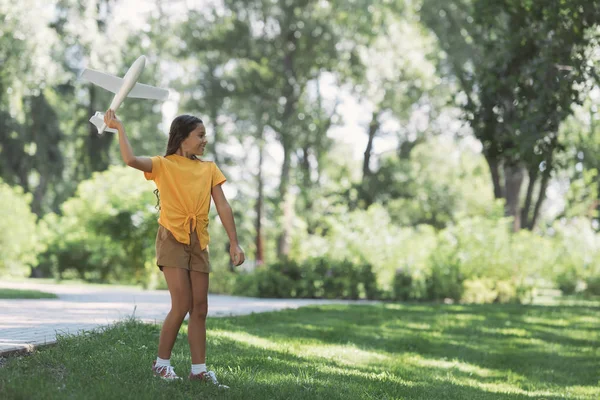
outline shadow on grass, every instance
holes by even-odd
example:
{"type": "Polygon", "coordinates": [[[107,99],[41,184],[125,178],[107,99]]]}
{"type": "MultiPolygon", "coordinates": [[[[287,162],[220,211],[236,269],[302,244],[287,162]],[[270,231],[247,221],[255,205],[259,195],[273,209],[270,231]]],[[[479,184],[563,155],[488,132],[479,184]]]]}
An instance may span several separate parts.
{"type": "MultiPolygon", "coordinates": [[[[243,398],[253,392],[264,394],[268,392],[268,398],[317,398],[338,399],[359,398],[382,399],[400,398],[423,399],[531,399],[531,393],[518,393],[523,390],[514,385],[496,385],[490,381],[498,378],[474,378],[472,374],[453,371],[450,377],[446,369],[411,365],[403,365],[394,373],[385,372],[385,368],[372,366],[346,365],[334,360],[322,359],[316,360],[283,351],[263,348],[247,344],[237,340],[220,338],[212,343],[210,350],[218,359],[214,361],[227,365],[239,364],[242,372],[225,375],[226,382],[234,387],[244,386],[243,393],[232,392],[234,398],[243,398]],[[508,389],[517,393],[506,393],[508,389]]],[[[563,397],[544,392],[543,399],[558,399],[563,397]]]]}
{"type": "Polygon", "coordinates": [[[416,305],[376,306],[338,306],[326,308],[311,307],[300,313],[284,312],[273,314],[259,314],[237,319],[235,325],[224,322],[228,329],[245,331],[253,335],[280,343],[292,339],[344,345],[350,343],[363,350],[399,355],[415,353],[434,360],[456,360],[505,374],[516,374],[523,385],[545,386],[549,383],[564,387],[576,385],[596,385],[600,374],[598,359],[599,334],[600,322],[599,309],[594,307],[562,307],[500,305],[476,306],[416,305]],[[574,333],[584,338],[571,337],[574,333]],[[245,325],[245,319],[252,323],[245,325]]]}
{"type": "MultiPolygon", "coordinates": [[[[191,398],[264,399],[507,399],[555,399],[599,394],[595,388],[598,377],[598,331],[587,330],[599,323],[600,317],[593,309],[499,306],[385,305],[371,306],[328,306],[227,318],[211,318],[208,322],[208,365],[231,390],[223,393],[214,387],[185,380],[167,383],[152,377],[149,368],[156,354],[160,326],[131,321],[85,335],[61,337],[56,346],[12,362],[0,370],[0,398],[99,398],[137,399],[142,398],[187,399],[191,398]]],[[[186,326],[179,335],[171,358],[177,372],[185,377],[190,364],[186,326]]]]}

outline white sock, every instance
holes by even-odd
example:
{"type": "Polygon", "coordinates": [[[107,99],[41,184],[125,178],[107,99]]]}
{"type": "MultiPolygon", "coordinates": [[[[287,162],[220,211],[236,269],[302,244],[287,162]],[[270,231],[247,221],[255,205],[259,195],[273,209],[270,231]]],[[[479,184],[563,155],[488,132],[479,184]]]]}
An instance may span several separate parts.
{"type": "Polygon", "coordinates": [[[167,367],[168,367],[172,364],[170,364],[170,359],[162,359],[159,357],[157,357],[156,362],[156,367],[162,366],[167,367]]]}
{"type": "Polygon", "coordinates": [[[191,369],[191,373],[194,375],[196,375],[207,371],[206,364],[192,364],[191,369]]]}

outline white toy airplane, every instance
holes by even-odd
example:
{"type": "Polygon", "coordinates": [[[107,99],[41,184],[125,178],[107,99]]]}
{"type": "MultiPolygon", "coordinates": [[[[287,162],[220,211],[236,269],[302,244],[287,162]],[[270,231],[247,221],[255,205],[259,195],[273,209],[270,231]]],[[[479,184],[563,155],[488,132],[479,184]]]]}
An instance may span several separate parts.
{"type": "MultiPolygon", "coordinates": [[[[131,66],[123,78],[121,78],[90,69],[85,69],[80,77],[116,94],[110,105],[109,109],[116,111],[126,97],[133,98],[141,98],[159,100],[166,100],[170,94],[168,90],[138,83],[136,83],[145,66],[146,57],[142,55],[131,66]]],[[[104,112],[97,112],[91,117],[90,122],[96,126],[100,135],[106,131],[117,133],[117,130],[109,128],[104,124],[104,112]]]]}

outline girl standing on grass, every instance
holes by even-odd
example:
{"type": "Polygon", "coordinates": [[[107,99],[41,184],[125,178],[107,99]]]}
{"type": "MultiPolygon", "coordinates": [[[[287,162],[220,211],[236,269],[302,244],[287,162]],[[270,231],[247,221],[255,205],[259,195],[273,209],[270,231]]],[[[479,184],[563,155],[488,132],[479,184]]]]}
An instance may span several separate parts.
{"type": "Polygon", "coordinates": [[[226,179],[214,162],[203,161],[196,157],[203,154],[207,143],[206,132],[202,120],[190,115],[182,115],[175,118],[171,124],[166,156],[145,157],[135,156],[127,138],[124,127],[113,110],[109,109],[104,116],[104,122],[110,128],[117,129],[122,158],[128,166],[143,171],[146,179],[154,181],[160,194],[160,208],[159,225],[156,241],[157,265],[164,274],[171,297],[171,309],[162,326],[158,349],[158,356],[152,367],[153,374],[167,380],[179,379],[170,363],[171,352],[184,317],[189,313],[188,339],[192,361],[189,379],[210,382],[221,387],[228,388],[219,384],[214,372],[206,369],[206,319],[208,307],[207,297],[210,270],[208,244],[208,216],[212,194],[217,211],[230,240],[230,255],[234,265],[240,266],[246,257],[238,242],[235,224],[231,208],[221,188],[226,179]]]}

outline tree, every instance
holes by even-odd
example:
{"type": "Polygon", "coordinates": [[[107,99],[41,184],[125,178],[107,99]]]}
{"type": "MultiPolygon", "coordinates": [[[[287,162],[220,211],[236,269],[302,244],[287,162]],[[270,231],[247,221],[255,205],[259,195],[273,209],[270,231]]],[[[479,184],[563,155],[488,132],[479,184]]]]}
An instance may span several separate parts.
{"type": "Polygon", "coordinates": [[[440,114],[444,105],[440,100],[444,99],[445,86],[439,83],[433,61],[435,46],[434,38],[427,34],[417,22],[414,13],[407,7],[400,16],[396,13],[386,16],[388,29],[385,35],[379,35],[371,46],[365,48],[361,55],[366,69],[365,78],[357,80],[356,92],[371,115],[367,128],[367,141],[362,164],[362,180],[357,186],[359,193],[359,205],[366,208],[383,196],[390,186],[382,186],[378,176],[380,171],[375,165],[379,160],[374,151],[375,139],[392,133],[385,131],[384,124],[395,121],[396,128],[392,131],[396,136],[398,144],[397,153],[407,160],[412,149],[435,133],[432,122],[440,114]],[[425,127],[410,125],[410,119],[418,114],[426,120],[425,127]]]}
{"type": "MultiPolygon", "coordinates": [[[[252,101],[259,100],[263,109],[267,110],[265,126],[275,132],[283,152],[283,160],[280,170],[275,220],[290,220],[284,211],[291,212],[294,207],[282,207],[288,196],[289,189],[294,183],[294,161],[299,160],[305,167],[311,151],[308,147],[318,145],[322,132],[307,130],[306,111],[311,115],[319,114],[307,98],[309,85],[316,80],[326,71],[343,71],[346,76],[361,71],[358,53],[358,45],[367,43],[369,38],[375,35],[379,27],[375,17],[380,14],[367,11],[368,1],[361,5],[351,1],[313,2],[305,0],[276,3],[260,0],[249,1],[230,0],[224,2],[224,8],[196,14],[191,18],[186,33],[187,51],[199,50],[205,52],[205,56],[214,61],[202,76],[208,78],[199,92],[216,98],[215,104],[220,105],[221,90],[212,90],[215,75],[220,79],[220,87],[227,89],[229,97],[236,96],[252,101]]],[[[283,224],[278,242],[278,254],[281,258],[289,253],[289,229],[283,224]]],[[[256,125],[261,127],[263,114],[258,114],[256,125]]]]}
{"type": "Polygon", "coordinates": [[[478,0],[456,0],[450,1],[424,0],[421,12],[424,23],[436,34],[445,57],[440,64],[440,69],[455,80],[458,87],[456,98],[475,134],[483,146],[483,153],[490,168],[495,197],[506,199],[506,213],[514,218],[513,229],[527,228],[532,229],[536,223],[550,177],[555,168],[555,155],[563,150],[557,134],[560,123],[571,113],[571,104],[581,102],[580,96],[591,67],[587,61],[587,51],[597,40],[592,30],[600,16],[600,5],[582,0],[536,3],[529,1],[506,0],[494,2],[478,0]],[[520,195],[525,173],[529,181],[523,208],[520,195]],[[534,192],[538,185],[537,199],[534,192]]]}
{"type": "Polygon", "coordinates": [[[52,59],[50,51],[58,45],[56,36],[49,27],[51,16],[47,11],[32,14],[30,10],[35,6],[30,0],[16,3],[2,2],[0,6],[0,18],[2,22],[2,35],[0,35],[0,57],[3,65],[0,74],[0,174],[9,184],[21,186],[25,191],[34,194],[31,204],[33,211],[39,216],[51,206],[53,196],[46,196],[49,190],[62,180],[63,157],[59,149],[63,135],[58,125],[58,117],[48,99],[54,96],[51,88],[56,84],[62,74],[61,66],[52,59]]]}

